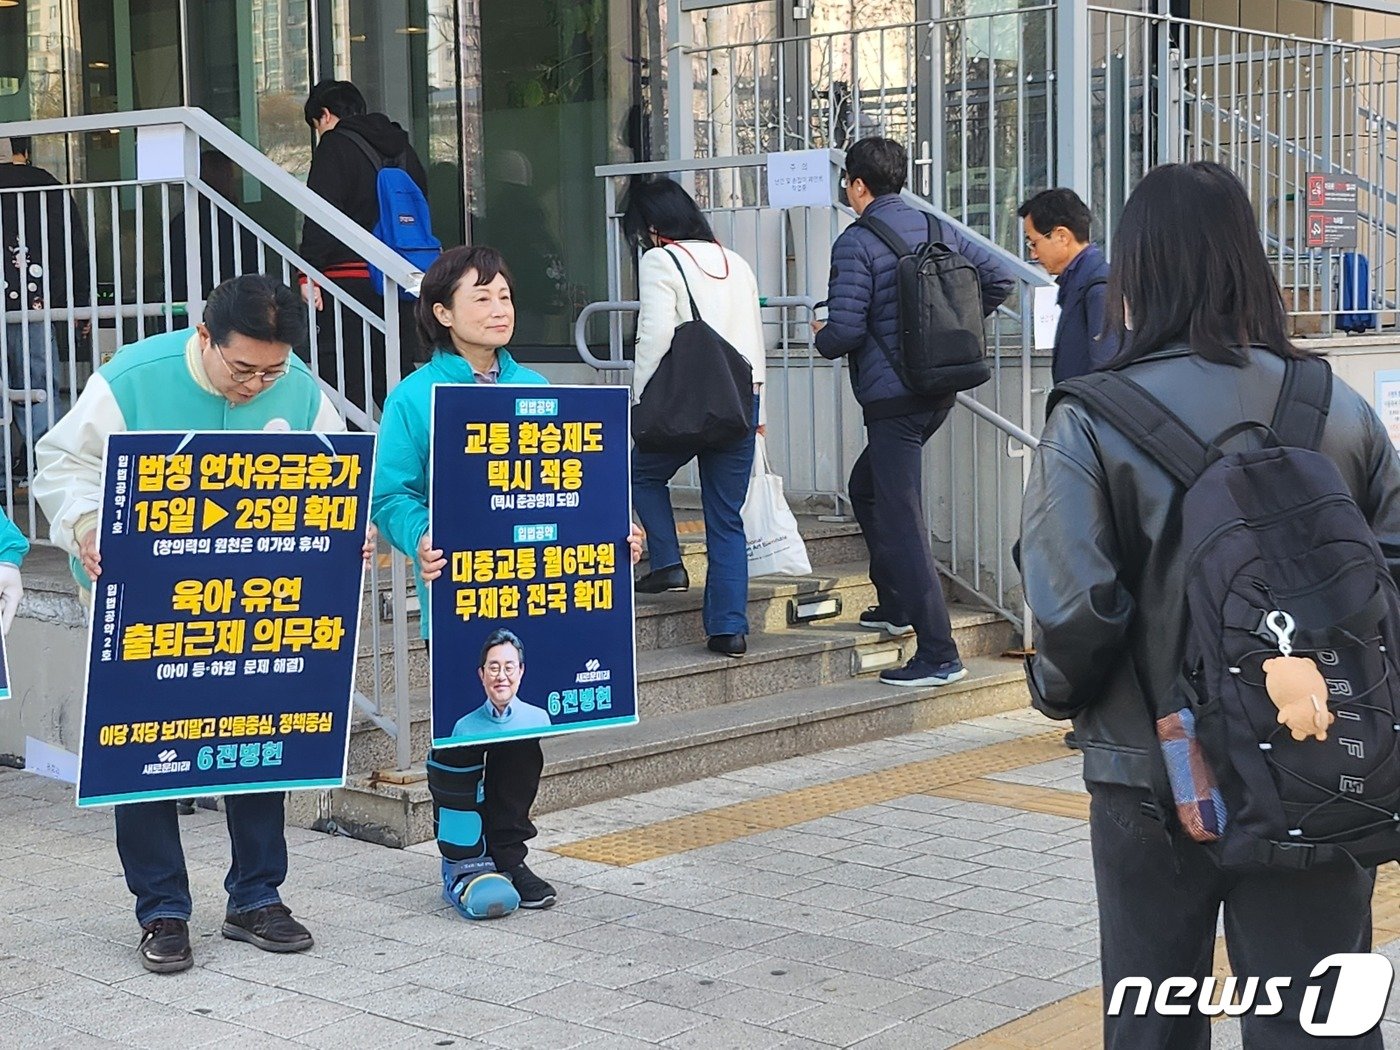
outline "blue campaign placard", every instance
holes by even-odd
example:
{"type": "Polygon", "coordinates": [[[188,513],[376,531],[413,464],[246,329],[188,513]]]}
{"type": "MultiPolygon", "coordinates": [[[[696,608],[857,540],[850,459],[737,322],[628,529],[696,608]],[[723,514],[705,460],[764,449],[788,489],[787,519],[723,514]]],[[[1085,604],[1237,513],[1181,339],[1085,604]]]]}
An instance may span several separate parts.
{"type": "Polygon", "coordinates": [[[637,719],[632,577],[626,538],[630,529],[629,394],[624,388],[439,385],[434,388],[431,448],[430,536],[448,561],[441,577],[430,585],[433,747],[479,744],[635,723],[637,719]]]}
{"type": "Polygon", "coordinates": [[[83,731],[79,759],[78,806],[244,792],[333,787],[344,783],[363,578],[363,547],[368,521],[374,438],[369,434],[219,433],[117,433],[108,438],[99,539],[101,573],[93,590],[83,731]]]}

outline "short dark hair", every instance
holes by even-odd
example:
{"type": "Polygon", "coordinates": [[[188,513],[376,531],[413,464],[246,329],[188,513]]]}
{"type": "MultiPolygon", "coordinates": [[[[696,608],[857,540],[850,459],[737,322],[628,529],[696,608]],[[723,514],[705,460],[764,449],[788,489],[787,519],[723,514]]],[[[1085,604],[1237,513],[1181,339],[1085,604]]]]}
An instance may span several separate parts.
{"type": "Polygon", "coordinates": [[[324,109],[340,118],[365,114],[367,110],[366,100],[358,88],[350,81],[326,79],[314,85],[304,106],[304,116],[307,124],[312,127],[324,109]]]}
{"type": "Polygon", "coordinates": [[[519,661],[523,666],[525,659],[523,645],[517,635],[508,629],[497,629],[488,635],[481,650],[479,668],[485,668],[488,653],[492,648],[507,644],[512,645],[517,651],[519,661]]]}
{"type": "Polygon", "coordinates": [[[1264,251],[1253,207],[1243,184],[1229,169],[1212,162],[1162,165],[1147,173],[1132,192],[1117,223],[1112,246],[1112,266],[1106,294],[1105,326],[1127,342],[1119,361],[1127,362],[1176,342],[1186,342],[1193,352],[1214,363],[1245,364],[1244,346],[1260,345],[1285,358],[1302,356],[1289,339],[1282,295],[1264,251]],[[1125,323],[1125,303],[1131,315],[1131,331],[1125,323]]]}
{"type": "Polygon", "coordinates": [[[452,346],[450,330],[437,319],[433,309],[435,304],[450,306],[458,284],[469,271],[476,270],[476,286],[489,284],[499,275],[504,276],[508,287],[514,296],[514,280],[500,251],[484,244],[448,248],[434,262],[425,275],[421,284],[415,317],[420,340],[426,349],[452,346]]]}
{"type": "Polygon", "coordinates": [[[1032,225],[1037,232],[1048,236],[1056,227],[1066,227],[1078,243],[1087,243],[1091,238],[1092,215],[1088,207],[1074,190],[1062,187],[1044,189],[1033,195],[1020,206],[1017,213],[1020,218],[1030,218],[1032,225]]]}
{"type": "Polygon", "coordinates": [[[32,142],[31,136],[11,136],[9,140],[12,154],[23,154],[27,156],[31,156],[32,142]]]}
{"type": "Polygon", "coordinates": [[[225,281],[210,292],[204,308],[203,320],[214,343],[222,346],[233,332],[258,341],[283,343],[294,347],[305,344],[307,337],[307,308],[300,295],[286,284],[262,274],[245,274],[225,281]]]}
{"type": "Polygon", "coordinates": [[[673,241],[695,240],[717,242],[712,227],[691,195],[678,183],[667,177],[635,181],[628,190],[623,219],[623,232],[634,246],[645,250],[652,245],[647,235],[654,229],[658,237],[673,241]]]}
{"type": "Polygon", "coordinates": [[[845,170],[848,180],[860,179],[875,197],[901,192],[906,183],[908,170],[908,156],[904,147],[892,139],[876,136],[859,139],[847,149],[845,163],[845,170]]]}

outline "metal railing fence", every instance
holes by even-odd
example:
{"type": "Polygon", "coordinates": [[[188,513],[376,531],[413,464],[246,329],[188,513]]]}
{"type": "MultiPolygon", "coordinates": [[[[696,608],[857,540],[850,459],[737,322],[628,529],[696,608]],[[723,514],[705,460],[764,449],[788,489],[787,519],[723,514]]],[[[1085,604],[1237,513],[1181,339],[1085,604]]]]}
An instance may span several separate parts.
{"type": "MultiPolygon", "coordinates": [[[[1348,309],[1379,312],[1381,323],[1396,323],[1400,272],[1400,218],[1397,214],[1397,163],[1400,159],[1400,53],[1392,48],[1340,41],[1327,28],[1321,40],[1103,7],[1090,7],[1088,120],[1092,131],[1092,182],[1085,193],[1110,242],[1124,200],[1139,178],[1155,163],[1210,159],[1231,168],[1245,182],[1258,216],[1260,234],[1297,325],[1304,331],[1327,330],[1342,304],[1337,297],[1342,271],[1342,251],[1309,244],[1305,198],[1309,172],[1354,177],[1359,193],[1357,248],[1370,263],[1370,297],[1348,309]]],[[[1335,14],[1330,5],[1323,8],[1324,25],[1329,27],[1335,14]]]]}
{"type": "Polygon", "coordinates": [[[1053,54],[1056,6],[1043,4],[1005,10],[686,50],[673,68],[692,82],[694,156],[712,159],[816,148],[843,149],[859,137],[878,134],[901,141],[910,156],[910,186],[961,222],[977,229],[1004,248],[1015,249],[1020,236],[1016,207],[1032,191],[1050,183],[1055,148],[1053,54]]]}
{"type": "MultiPolygon", "coordinates": [[[[415,293],[422,274],[209,115],[195,108],[155,110],[0,124],[0,135],[55,136],[113,135],[134,147],[135,177],[106,181],[70,180],[56,187],[0,191],[0,244],[21,255],[23,288],[6,287],[0,331],[0,383],[17,405],[14,427],[0,425],[5,507],[34,542],[48,542],[48,525],[23,480],[33,473],[34,442],[80,392],[90,375],[121,346],[160,332],[193,326],[209,290],[226,278],[248,272],[268,273],[295,287],[300,274],[320,289],[320,309],[307,296],[308,343],[297,349],[349,424],[369,432],[378,428],[372,376],[377,368],[389,390],[400,380],[400,287],[415,293]],[[385,296],[369,302],[332,281],[211,185],[200,171],[200,154],[218,150],[259,187],[259,192],[327,229],[385,273],[385,296]],[[354,333],[363,349],[359,369],[348,369],[340,333],[354,333]]],[[[369,575],[369,615],[360,639],[371,679],[355,703],[373,722],[396,738],[396,762],[403,769],[410,764],[407,658],[407,560],[387,550],[369,575]]]]}

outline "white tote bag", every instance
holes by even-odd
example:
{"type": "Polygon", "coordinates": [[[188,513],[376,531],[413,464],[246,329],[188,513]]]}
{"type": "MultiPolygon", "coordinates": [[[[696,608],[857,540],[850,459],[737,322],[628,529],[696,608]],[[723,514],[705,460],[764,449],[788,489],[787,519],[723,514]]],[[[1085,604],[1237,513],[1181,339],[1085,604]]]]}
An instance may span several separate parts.
{"type": "Polygon", "coordinates": [[[770,470],[764,438],[760,435],[755,438],[755,453],[747,495],[741,510],[746,539],[749,577],[773,574],[802,576],[811,574],[810,562],[794,516],[784,497],[782,478],[770,470]]]}

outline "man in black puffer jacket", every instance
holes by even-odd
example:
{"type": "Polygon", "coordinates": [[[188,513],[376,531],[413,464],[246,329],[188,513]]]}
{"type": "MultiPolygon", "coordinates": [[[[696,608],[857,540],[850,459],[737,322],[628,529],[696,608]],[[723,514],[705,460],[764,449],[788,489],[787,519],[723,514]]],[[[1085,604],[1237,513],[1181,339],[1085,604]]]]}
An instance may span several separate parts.
{"type": "MultiPolygon", "coordinates": [[[[896,255],[872,231],[853,224],[834,243],[828,298],[828,322],[817,325],[816,348],[826,358],[848,357],[852,385],[866,422],[868,443],[850,472],[849,495],[870,553],[870,575],[879,602],[860,616],[861,626],[898,635],[916,633],[917,650],[907,665],[881,674],[882,683],[910,687],[947,684],[965,677],[934,563],[922,508],[922,448],[947,418],[955,396],[929,397],[915,394],[905,386],[876,339],[876,332],[889,347],[899,345],[896,255]]],[[[907,171],[907,151],[891,139],[872,137],[857,141],[847,152],[845,177],[848,199],[858,215],[881,218],[913,248],[937,238],[964,256],[977,267],[985,314],[992,313],[1011,292],[1014,280],[989,251],[900,198],[907,171]]]]}
{"type": "MultiPolygon", "coordinates": [[[[351,134],[359,136],[383,158],[383,166],[401,166],[426,195],[427,175],[405,129],[382,113],[368,113],[364,95],[349,81],[323,81],[314,86],[304,108],[306,122],[319,136],[306,184],[365,230],[372,230],[380,218],[377,189],[378,169],[351,134]]],[[[344,330],[338,333],[335,312],[303,274],[308,295],[318,311],[317,340],[319,375],[333,386],[339,385],[335,350],[338,337],[343,349],[345,394],[351,403],[366,408],[362,319],[344,310],[344,330]]],[[[323,227],[307,219],[303,228],[300,255],[337,285],[376,314],[383,314],[383,299],[372,286],[367,262],[323,227]]],[[[418,348],[412,308],[399,309],[400,376],[412,371],[418,348]]],[[[372,390],[374,403],[381,406],[388,389],[382,337],[371,329],[372,390]]]]}

